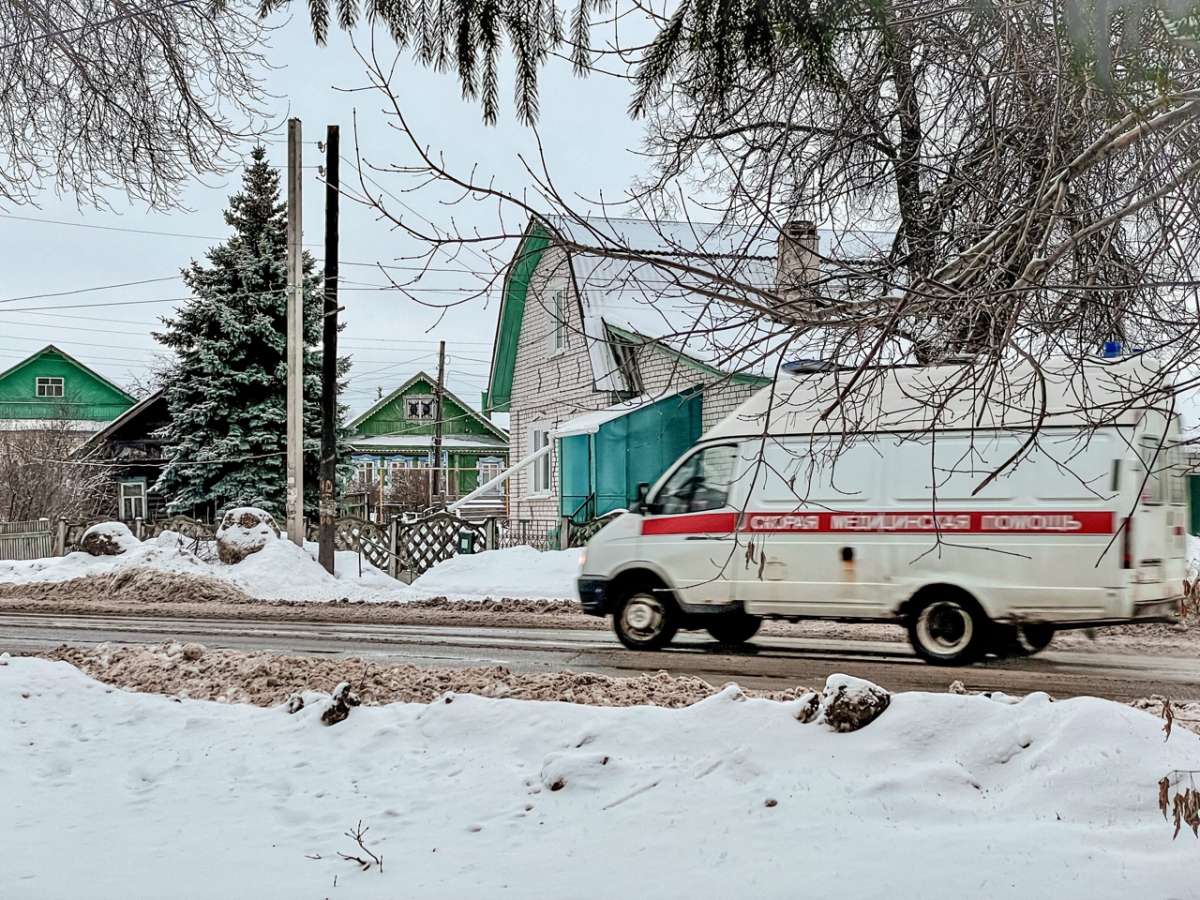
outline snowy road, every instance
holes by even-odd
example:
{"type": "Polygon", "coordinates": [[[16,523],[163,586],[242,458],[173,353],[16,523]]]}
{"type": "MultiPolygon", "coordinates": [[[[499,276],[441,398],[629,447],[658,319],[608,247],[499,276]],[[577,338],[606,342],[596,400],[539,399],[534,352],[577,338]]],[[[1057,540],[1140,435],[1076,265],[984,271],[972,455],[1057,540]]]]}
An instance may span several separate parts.
{"type": "Polygon", "coordinates": [[[123,616],[48,615],[0,612],[0,651],[26,655],[65,644],[150,644],[168,638],[204,643],[215,648],[308,655],[349,656],[436,666],[504,665],[514,672],[584,671],[617,676],[664,669],[676,675],[694,675],[716,684],[734,680],[747,687],[768,688],[820,684],[832,672],[849,670],[893,690],[944,690],[951,680],[961,679],[967,688],[1021,694],[1041,689],[1059,697],[1089,694],[1116,700],[1129,700],[1157,693],[1179,700],[1200,699],[1200,662],[1197,658],[1051,650],[1027,661],[993,661],[964,669],[940,669],[919,663],[906,644],[885,641],[774,637],[758,637],[745,653],[722,653],[706,635],[682,634],[666,652],[640,653],[624,650],[609,632],[577,629],[447,627],[382,624],[320,623],[123,616]]]}

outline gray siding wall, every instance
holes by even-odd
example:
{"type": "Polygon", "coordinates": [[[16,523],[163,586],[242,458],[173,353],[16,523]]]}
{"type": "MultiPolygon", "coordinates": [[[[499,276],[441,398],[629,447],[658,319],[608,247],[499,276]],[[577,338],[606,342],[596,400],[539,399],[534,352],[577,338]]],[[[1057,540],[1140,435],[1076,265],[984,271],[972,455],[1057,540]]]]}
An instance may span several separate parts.
{"type": "MultiPolygon", "coordinates": [[[[592,370],[583,335],[580,308],[563,249],[552,245],[545,250],[530,283],[517,350],[510,406],[510,461],[515,464],[532,452],[531,426],[545,424],[553,427],[584,413],[603,409],[623,399],[613,393],[595,390],[592,370]],[[550,348],[554,322],[554,291],[568,292],[565,350],[552,354],[550,348]]],[[[701,369],[652,344],[639,350],[637,363],[645,392],[655,393],[702,384],[712,384],[703,401],[703,427],[706,431],[744,401],[756,388],[730,383],[701,369]]],[[[534,495],[532,468],[516,473],[510,480],[510,516],[514,519],[553,519],[559,515],[557,454],[552,451],[551,492],[534,495]]]]}

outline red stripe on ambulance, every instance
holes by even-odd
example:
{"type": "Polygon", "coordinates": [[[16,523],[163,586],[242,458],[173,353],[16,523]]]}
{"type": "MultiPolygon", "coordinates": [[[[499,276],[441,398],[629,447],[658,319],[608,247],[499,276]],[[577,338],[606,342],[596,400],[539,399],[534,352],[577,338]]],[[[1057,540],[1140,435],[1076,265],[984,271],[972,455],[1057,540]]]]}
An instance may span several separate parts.
{"type": "Polygon", "coordinates": [[[737,526],[738,515],[733,512],[718,512],[716,513],[697,513],[675,516],[653,517],[644,519],[642,523],[642,535],[689,534],[732,534],[737,526]]]}
{"type": "Polygon", "coordinates": [[[966,512],[932,513],[912,512],[804,513],[772,514],[748,512],[743,520],[742,531],[758,533],[918,533],[1003,534],[1008,533],[1113,534],[1116,516],[1110,511],[1063,512],[1059,511],[1023,512],[966,512]]]}

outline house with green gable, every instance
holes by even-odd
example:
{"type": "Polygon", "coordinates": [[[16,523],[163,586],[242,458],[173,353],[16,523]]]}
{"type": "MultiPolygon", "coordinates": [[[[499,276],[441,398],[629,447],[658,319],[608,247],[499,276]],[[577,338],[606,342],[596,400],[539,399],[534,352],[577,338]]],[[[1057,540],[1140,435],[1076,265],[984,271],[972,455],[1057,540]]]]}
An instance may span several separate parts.
{"type": "MultiPolygon", "coordinates": [[[[436,380],[424,372],[419,372],[350,423],[352,458],[357,470],[356,487],[382,497],[399,505],[432,505],[433,469],[439,468],[440,490],[448,502],[470,493],[507,468],[509,456],[509,433],[450,391],[443,389],[441,459],[433,459],[437,419],[436,380]]],[[[463,514],[504,514],[503,485],[478,498],[463,514]]]]}
{"type": "Polygon", "coordinates": [[[86,433],[98,431],[137,403],[134,398],[117,386],[54,345],[48,345],[0,374],[0,431],[35,429],[65,422],[71,430],[86,433]]]}

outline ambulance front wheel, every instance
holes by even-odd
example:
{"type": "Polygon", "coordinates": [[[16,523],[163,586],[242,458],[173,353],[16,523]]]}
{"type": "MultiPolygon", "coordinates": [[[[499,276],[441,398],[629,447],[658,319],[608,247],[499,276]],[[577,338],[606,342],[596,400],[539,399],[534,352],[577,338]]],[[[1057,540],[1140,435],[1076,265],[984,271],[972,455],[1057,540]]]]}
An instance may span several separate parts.
{"type": "Polygon", "coordinates": [[[944,666],[964,666],[980,660],[987,652],[992,628],[990,621],[976,602],[965,593],[955,589],[946,588],[930,591],[921,597],[909,619],[908,630],[911,643],[917,655],[927,663],[944,666]]]}
{"type": "Polygon", "coordinates": [[[680,614],[674,603],[668,598],[649,591],[641,591],[632,594],[624,599],[614,613],[613,621],[615,634],[623,645],[633,650],[657,650],[669,644],[679,629],[680,614]]]}

